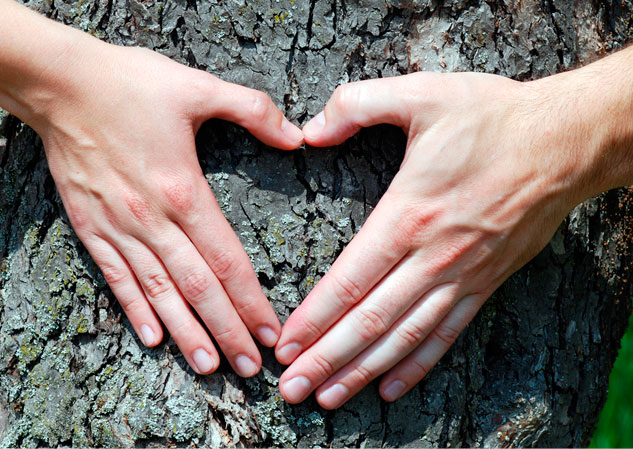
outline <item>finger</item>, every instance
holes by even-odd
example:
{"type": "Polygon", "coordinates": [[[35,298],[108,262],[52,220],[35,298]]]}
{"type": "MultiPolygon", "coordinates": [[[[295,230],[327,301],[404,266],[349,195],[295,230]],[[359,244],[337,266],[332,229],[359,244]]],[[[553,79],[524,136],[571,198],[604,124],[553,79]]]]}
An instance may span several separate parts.
{"type": "Polygon", "coordinates": [[[362,228],[337,259],[329,271],[318,283],[302,303],[290,316],[284,325],[276,350],[276,357],[281,364],[290,364],[302,352],[320,337],[342,316],[355,305],[404,257],[408,250],[407,238],[399,239],[397,230],[399,225],[400,217],[393,209],[391,198],[386,194],[381,200],[362,228]],[[384,241],[376,236],[391,236],[384,241]]]}
{"type": "Polygon", "coordinates": [[[201,181],[191,183],[164,178],[162,186],[174,219],[180,226],[220,282],[229,299],[246,326],[264,346],[274,346],[281,332],[281,324],[261,288],[250,261],[234,231],[224,217],[206,181],[201,177],[201,181]]]}
{"type": "Polygon", "coordinates": [[[208,98],[204,112],[207,118],[219,118],[233,122],[247,129],[257,138],[267,145],[286,150],[295,149],[303,143],[303,133],[300,128],[288,121],[269,96],[260,91],[222,81],[216,78],[211,78],[207,88],[208,98]]]}
{"type": "Polygon", "coordinates": [[[324,109],[304,126],[303,130],[306,143],[313,146],[330,146],[340,144],[356,133],[362,128],[379,124],[392,124],[406,129],[411,120],[407,104],[411,95],[411,76],[367,80],[346,84],[337,87],[324,109]]]}
{"type": "Polygon", "coordinates": [[[150,304],[159,316],[191,367],[199,374],[207,374],[216,370],[219,365],[219,358],[218,354],[205,330],[194,316],[162,263],[151,250],[139,241],[129,241],[120,247],[120,251],[129,262],[150,304]]]}
{"type": "MultiPolygon", "coordinates": [[[[284,398],[292,404],[304,400],[311,390],[317,387],[387,332],[400,316],[406,312],[436,281],[434,277],[421,271],[416,260],[408,256],[361,302],[352,309],[296,360],[292,364],[280,378],[280,390],[284,398]]],[[[437,306],[437,313],[441,312],[437,306]]]]}
{"type": "Polygon", "coordinates": [[[388,401],[394,401],[403,395],[422,380],[448,350],[459,335],[475,316],[488,297],[486,294],[476,294],[468,296],[461,300],[433,331],[419,347],[387,373],[380,382],[379,390],[382,397],[388,401]]]}
{"type": "Polygon", "coordinates": [[[194,307],[236,372],[243,377],[249,377],[255,375],[261,367],[261,356],[246,327],[240,318],[219,281],[206,262],[188,238],[176,224],[172,224],[161,231],[161,235],[171,235],[170,239],[152,248],[163,262],[178,288],[190,305],[194,307]]]}
{"type": "Polygon", "coordinates": [[[96,235],[83,239],[90,254],[101,270],[105,279],[139,337],[145,346],[152,347],[160,343],[164,337],[162,327],[154,311],[148,302],[143,291],[139,285],[134,274],[128,264],[117,250],[107,241],[96,235]]]}
{"type": "Polygon", "coordinates": [[[435,287],[425,294],[380,338],[349,363],[338,371],[318,388],[316,396],[320,405],[327,409],[331,409],[339,407],[374,379],[386,371],[404,358],[422,343],[427,336],[432,332],[455,305],[459,291],[457,284],[450,283],[435,287]]]}

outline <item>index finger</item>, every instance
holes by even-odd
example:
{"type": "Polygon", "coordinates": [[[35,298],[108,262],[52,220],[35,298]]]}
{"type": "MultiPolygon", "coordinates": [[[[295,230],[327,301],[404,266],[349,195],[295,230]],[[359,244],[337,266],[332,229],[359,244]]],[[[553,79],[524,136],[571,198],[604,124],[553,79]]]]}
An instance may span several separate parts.
{"type": "Polygon", "coordinates": [[[390,204],[389,195],[385,194],[361,230],[352,240],[338,258],[329,271],[318,283],[302,303],[290,316],[283,327],[279,341],[276,347],[276,357],[281,364],[290,364],[306,349],[322,335],[342,316],[352,307],[363,299],[371,290],[408,252],[409,245],[406,238],[399,238],[397,233],[398,215],[390,204]]]}

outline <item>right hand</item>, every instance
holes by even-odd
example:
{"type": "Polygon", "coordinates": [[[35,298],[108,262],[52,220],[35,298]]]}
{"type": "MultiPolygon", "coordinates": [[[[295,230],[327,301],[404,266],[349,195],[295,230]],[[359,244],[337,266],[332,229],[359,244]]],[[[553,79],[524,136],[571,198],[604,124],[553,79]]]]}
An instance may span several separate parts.
{"type": "Polygon", "coordinates": [[[90,39],[90,51],[73,51],[64,73],[54,73],[56,91],[39,90],[32,101],[30,123],[42,137],[51,171],[73,227],[97,264],[143,343],[151,348],[163,340],[162,321],[194,371],[200,374],[212,373],[219,366],[219,356],[206,330],[191,311],[193,307],[215,339],[237,373],[242,376],[254,376],[261,368],[261,357],[249,331],[265,346],[274,346],[281,331],[280,323],[262,291],[248,257],[220,209],[201,170],[195,148],[195,134],[202,123],[209,118],[225,119],[243,126],[266,144],[287,150],[296,148],[303,142],[302,132],[288,121],[268,97],[261,92],[224,82],[204,72],[188,68],[148,50],[118,47],[90,39]]]}
{"type": "Polygon", "coordinates": [[[385,373],[379,387],[383,399],[394,401],[419,382],[441,358],[493,291],[510,275],[542,250],[573,206],[600,189],[593,181],[599,178],[579,120],[552,120],[554,112],[566,110],[554,101],[564,82],[553,81],[522,83],[494,75],[474,73],[435,74],[422,72],[399,77],[360,81],[339,87],[321,113],[303,128],[307,144],[322,147],[339,144],[363,127],[384,123],[400,126],[409,137],[401,169],[359,232],[304,301],[286,320],[276,351],[279,362],[290,365],[279,380],[281,395],[290,403],[302,402],[313,390],[320,405],[328,410],[341,406],[374,379],[385,373]]]}

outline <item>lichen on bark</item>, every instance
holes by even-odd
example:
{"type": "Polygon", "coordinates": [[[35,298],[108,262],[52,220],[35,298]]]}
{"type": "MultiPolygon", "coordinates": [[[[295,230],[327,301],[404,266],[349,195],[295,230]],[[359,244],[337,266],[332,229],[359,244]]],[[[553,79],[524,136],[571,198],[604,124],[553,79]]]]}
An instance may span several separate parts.
{"type": "MultiPolygon", "coordinates": [[[[263,348],[264,368],[254,379],[239,379],[225,363],[211,376],[194,376],[171,339],[151,350],[143,347],[132,331],[100,273],[72,231],[48,171],[40,139],[15,118],[2,116],[0,145],[0,446],[132,446],[136,445],[219,446],[573,446],[586,445],[605,395],[609,372],[630,312],[631,191],[624,189],[604,194],[577,207],[561,226],[549,245],[532,262],[509,279],[493,296],[450,351],[422,383],[394,405],[381,401],[373,384],[338,411],[323,411],[312,398],[297,407],[286,404],[278,393],[278,378],[282,371],[271,351],[263,348]]],[[[631,41],[632,2],[516,1],[347,0],[167,1],[110,0],[32,1],[27,6],[113,43],[150,47],[180,62],[267,92],[292,121],[303,123],[322,108],[337,84],[361,79],[399,75],[418,70],[492,72],[523,80],[546,76],[590,61],[631,41]]],[[[387,127],[369,128],[338,148],[283,153],[263,146],[242,129],[218,120],[206,123],[196,137],[201,166],[227,218],[235,228],[276,311],[284,320],[325,272],[366,219],[398,169],[406,139],[398,130],[387,127]]]]}

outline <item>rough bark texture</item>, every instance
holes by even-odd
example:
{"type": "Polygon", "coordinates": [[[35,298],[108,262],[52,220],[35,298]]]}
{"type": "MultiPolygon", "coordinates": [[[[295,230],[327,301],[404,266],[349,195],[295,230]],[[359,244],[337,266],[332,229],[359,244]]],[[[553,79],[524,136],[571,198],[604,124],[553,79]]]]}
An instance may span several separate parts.
{"type": "MultiPolygon", "coordinates": [[[[280,397],[276,382],[282,370],[269,350],[264,350],[264,371],[250,381],[239,378],[223,364],[218,374],[202,377],[194,375],[171,340],[149,351],[141,346],[99,272],[70,228],[49,173],[39,137],[12,117],[3,117],[0,145],[0,446],[248,445],[311,446],[565,446],[587,444],[605,396],[608,377],[631,307],[629,240],[633,234],[631,192],[623,189],[605,194],[576,208],[540,255],[501,287],[442,361],[420,385],[395,404],[383,403],[372,385],[337,412],[325,412],[311,399],[299,406],[288,406],[280,397]]],[[[134,0],[33,0],[29,7],[116,44],[145,46],[229,80],[264,90],[298,124],[319,111],[337,84],[365,78],[403,74],[416,70],[493,72],[519,79],[537,78],[564,70],[622,46],[631,37],[632,1],[515,0],[497,1],[365,0],[218,0],[214,2],[134,0]]],[[[285,153],[266,148],[238,127],[222,122],[208,122],[197,136],[201,165],[225,213],[238,232],[273,305],[283,320],[297,306],[367,217],[399,167],[405,141],[399,131],[385,126],[367,130],[339,148],[285,153]]]]}

